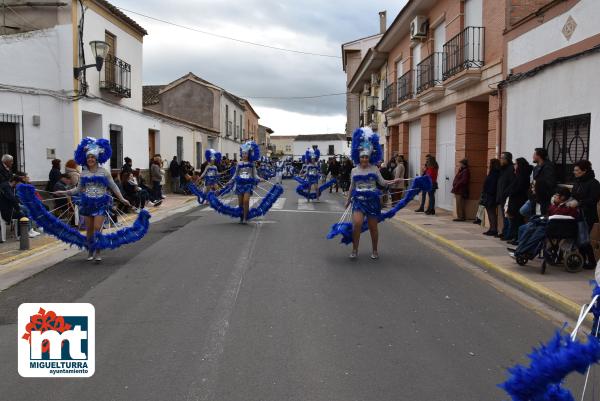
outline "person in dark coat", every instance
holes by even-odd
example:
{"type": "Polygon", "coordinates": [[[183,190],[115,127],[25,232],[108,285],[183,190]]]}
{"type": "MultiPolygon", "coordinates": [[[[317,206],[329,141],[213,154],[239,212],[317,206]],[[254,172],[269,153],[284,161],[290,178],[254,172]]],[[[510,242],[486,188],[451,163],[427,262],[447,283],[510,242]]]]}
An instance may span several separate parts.
{"type": "Polygon", "coordinates": [[[46,191],[50,192],[53,191],[54,187],[56,184],[60,179],[62,174],[61,171],[61,160],[59,159],[55,159],[50,163],[52,163],[52,167],[49,173],[49,180],[46,187],[46,191]]]}
{"type": "Polygon", "coordinates": [[[456,211],[457,217],[452,221],[458,222],[466,221],[466,210],[465,212],[466,200],[468,199],[469,195],[470,172],[467,159],[464,159],[459,162],[459,169],[453,181],[451,192],[455,195],[456,211]]]}
{"type": "Polygon", "coordinates": [[[125,173],[129,173],[133,174],[132,159],[128,157],[125,157],[124,160],[125,163],[123,165],[121,169],[121,174],[125,173]]]}
{"type": "MultiPolygon", "coordinates": [[[[587,224],[589,232],[593,227],[599,220],[597,209],[597,205],[600,200],[600,184],[596,178],[590,162],[586,160],[582,160],[575,164],[574,169],[575,182],[572,189],[572,197],[578,201],[579,207],[587,224]]],[[[590,269],[595,268],[596,262],[591,244],[586,244],[580,250],[586,260],[583,268],[590,269]]]]}
{"type": "Polygon", "coordinates": [[[545,148],[536,148],[534,152],[533,159],[536,165],[533,171],[530,198],[540,205],[541,214],[546,215],[552,196],[555,192],[556,186],[556,178],[554,166],[547,158],[549,156],[545,148]]]}
{"type": "Polygon", "coordinates": [[[179,162],[178,161],[177,156],[174,156],[169,166],[169,170],[171,179],[171,188],[173,193],[179,193],[180,183],[181,166],[179,162]]]}
{"type": "Polygon", "coordinates": [[[19,201],[15,194],[15,187],[19,182],[19,178],[13,175],[9,180],[0,183],[0,216],[8,225],[14,219],[19,219],[23,217],[19,201]]]}
{"type": "Polygon", "coordinates": [[[508,189],[508,202],[507,215],[510,220],[510,229],[509,238],[512,239],[510,244],[517,245],[518,237],[518,230],[520,226],[524,224],[524,218],[520,213],[520,209],[528,199],[528,192],[530,185],[530,178],[532,170],[532,166],[523,158],[518,158],[516,161],[515,172],[515,178],[508,189]]]}
{"type": "Polygon", "coordinates": [[[501,164],[499,159],[491,159],[489,163],[489,170],[483,185],[482,196],[481,202],[485,207],[489,223],[489,230],[483,233],[484,235],[491,236],[497,236],[498,232],[497,197],[497,186],[500,173],[501,164]]]}
{"type": "Polygon", "coordinates": [[[496,203],[500,210],[500,216],[503,222],[503,231],[498,235],[502,239],[508,239],[510,234],[509,221],[505,214],[504,208],[508,194],[508,189],[515,178],[513,160],[513,155],[509,152],[503,152],[500,159],[501,165],[497,186],[496,199],[496,203]]]}
{"type": "Polygon", "coordinates": [[[13,174],[12,170],[14,161],[14,157],[8,154],[4,154],[2,157],[0,165],[0,183],[9,181],[13,174]]]}

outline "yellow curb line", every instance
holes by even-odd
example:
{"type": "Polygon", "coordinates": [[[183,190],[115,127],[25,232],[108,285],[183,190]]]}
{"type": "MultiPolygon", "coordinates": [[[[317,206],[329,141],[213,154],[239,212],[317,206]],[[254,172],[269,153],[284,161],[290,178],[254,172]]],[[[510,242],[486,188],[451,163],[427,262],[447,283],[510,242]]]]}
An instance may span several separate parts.
{"type": "Polygon", "coordinates": [[[56,245],[61,242],[57,240],[53,240],[53,241],[39,247],[31,249],[26,251],[22,251],[18,254],[8,258],[0,260],[0,265],[6,265],[13,262],[17,260],[26,258],[38,252],[43,251],[56,245]]]}
{"type": "MultiPolygon", "coordinates": [[[[431,232],[415,224],[402,219],[398,220],[417,232],[422,235],[428,237],[449,248],[479,265],[487,269],[497,276],[531,293],[530,294],[554,307],[563,313],[576,320],[579,316],[581,306],[552,290],[522,276],[516,273],[511,272],[470,251],[463,248],[452,241],[431,232]]],[[[587,321],[591,324],[592,320],[588,317],[587,321]]]]}

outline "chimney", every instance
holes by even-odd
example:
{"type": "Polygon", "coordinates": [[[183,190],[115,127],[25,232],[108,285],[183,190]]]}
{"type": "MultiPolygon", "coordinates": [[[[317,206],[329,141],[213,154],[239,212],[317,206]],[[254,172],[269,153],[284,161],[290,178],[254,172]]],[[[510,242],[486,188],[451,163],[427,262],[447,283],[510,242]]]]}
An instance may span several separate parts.
{"type": "Polygon", "coordinates": [[[384,10],[379,12],[380,29],[380,33],[383,34],[386,32],[387,26],[387,20],[386,15],[387,17],[387,11],[384,10]]]}

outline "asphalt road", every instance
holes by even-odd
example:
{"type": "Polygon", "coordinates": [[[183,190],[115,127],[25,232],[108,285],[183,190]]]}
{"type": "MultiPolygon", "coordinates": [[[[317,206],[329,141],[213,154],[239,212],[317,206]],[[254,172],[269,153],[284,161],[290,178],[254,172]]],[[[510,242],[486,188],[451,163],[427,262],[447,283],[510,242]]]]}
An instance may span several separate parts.
{"type": "Polygon", "coordinates": [[[342,196],[324,195],[324,201],[311,207],[298,199],[289,181],[282,202],[260,222],[243,226],[230,219],[199,208],[155,224],[144,241],[107,254],[102,265],[87,264],[82,253],[0,293],[0,400],[129,400],[360,401],[375,400],[472,401],[508,399],[496,386],[506,377],[505,368],[523,359],[533,345],[548,340],[557,326],[487,284],[445,255],[388,222],[381,225],[380,261],[369,260],[369,236],[364,236],[358,261],[348,260],[350,248],[324,238],[328,229],[340,216],[342,196]],[[17,307],[22,302],[90,302],[96,307],[96,374],[90,379],[24,379],[17,374],[17,307]]]}

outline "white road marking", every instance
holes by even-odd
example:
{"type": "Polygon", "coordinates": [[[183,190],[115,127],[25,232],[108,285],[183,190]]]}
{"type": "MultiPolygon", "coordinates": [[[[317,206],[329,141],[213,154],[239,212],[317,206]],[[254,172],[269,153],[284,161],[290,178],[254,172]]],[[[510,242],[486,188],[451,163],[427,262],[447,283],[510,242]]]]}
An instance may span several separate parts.
{"type": "Polygon", "coordinates": [[[306,199],[302,198],[298,198],[298,201],[297,206],[298,210],[305,210],[303,211],[310,210],[315,210],[315,204],[313,203],[308,202],[306,199]]]}

